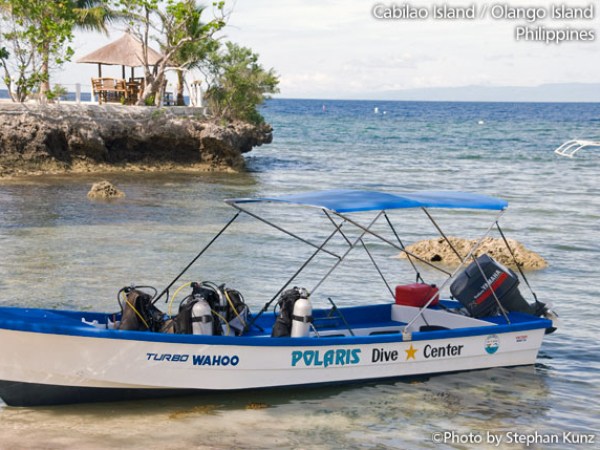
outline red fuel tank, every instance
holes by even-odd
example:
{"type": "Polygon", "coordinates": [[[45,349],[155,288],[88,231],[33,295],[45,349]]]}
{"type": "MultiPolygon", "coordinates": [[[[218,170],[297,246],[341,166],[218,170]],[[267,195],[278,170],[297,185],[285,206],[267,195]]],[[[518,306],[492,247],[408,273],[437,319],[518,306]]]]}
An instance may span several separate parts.
{"type": "Polygon", "coordinates": [[[395,294],[396,298],[396,304],[409,306],[420,307],[424,306],[431,298],[434,294],[436,296],[429,306],[437,305],[439,301],[439,291],[436,286],[423,283],[411,283],[413,284],[401,285],[396,286],[395,294]]]}

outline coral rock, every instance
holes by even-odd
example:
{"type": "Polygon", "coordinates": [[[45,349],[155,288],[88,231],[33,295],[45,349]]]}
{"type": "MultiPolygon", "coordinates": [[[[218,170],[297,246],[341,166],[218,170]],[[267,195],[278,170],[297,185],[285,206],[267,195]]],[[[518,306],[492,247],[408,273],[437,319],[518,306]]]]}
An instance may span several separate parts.
{"type": "Polygon", "coordinates": [[[124,193],[118,189],[108,181],[105,180],[100,182],[94,183],[91,188],[87,195],[91,199],[99,199],[104,200],[116,198],[120,198],[125,197],[124,193]]]}
{"type": "MultiPolygon", "coordinates": [[[[501,238],[496,238],[486,237],[475,252],[475,256],[479,256],[482,254],[488,254],[503,265],[516,269],[515,258],[518,265],[525,270],[538,270],[547,267],[547,262],[538,254],[528,249],[522,244],[513,239],[507,239],[508,242],[515,256],[514,259],[501,238]]],[[[436,262],[451,267],[457,267],[460,262],[459,258],[442,237],[436,239],[426,240],[415,243],[406,247],[407,251],[424,259],[431,262],[436,262]]],[[[469,249],[478,241],[454,237],[449,237],[448,239],[456,250],[463,258],[467,256],[469,249]]],[[[401,253],[399,258],[406,258],[406,253],[401,253]]]]}

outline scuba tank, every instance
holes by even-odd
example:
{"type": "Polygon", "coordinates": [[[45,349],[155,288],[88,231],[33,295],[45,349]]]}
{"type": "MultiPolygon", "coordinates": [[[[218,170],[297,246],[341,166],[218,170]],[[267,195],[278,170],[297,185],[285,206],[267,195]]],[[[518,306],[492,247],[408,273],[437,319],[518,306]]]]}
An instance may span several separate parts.
{"type": "Polygon", "coordinates": [[[312,321],[312,306],[308,297],[308,292],[304,289],[300,289],[300,298],[295,301],[293,309],[292,318],[291,337],[308,337],[310,330],[310,324],[312,321]]]}
{"type": "Polygon", "coordinates": [[[195,296],[191,310],[192,335],[213,335],[213,319],[210,306],[204,298],[200,296],[195,296]]]}

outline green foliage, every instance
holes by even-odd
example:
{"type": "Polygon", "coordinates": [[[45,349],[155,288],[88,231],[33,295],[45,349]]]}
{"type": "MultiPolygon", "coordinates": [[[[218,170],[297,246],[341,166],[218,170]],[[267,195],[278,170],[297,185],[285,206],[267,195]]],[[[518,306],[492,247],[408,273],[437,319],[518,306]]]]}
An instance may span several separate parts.
{"type": "MultiPolygon", "coordinates": [[[[177,86],[176,105],[180,106],[184,105],[183,93],[184,89],[184,71],[198,67],[206,58],[208,54],[218,48],[218,41],[213,38],[213,34],[225,26],[225,21],[221,18],[208,22],[204,22],[202,17],[207,7],[197,5],[194,0],[187,0],[179,2],[170,2],[167,8],[168,15],[163,16],[163,22],[165,33],[165,41],[161,46],[162,48],[175,46],[181,41],[185,41],[171,57],[170,61],[177,66],[177,86]]],[[[223,8],[223,4],[219,4],[218,8],[223,8]]]]}
{"type": "MultiPolygon", "coordinates": [[[[50,68],[56,68],[72,58],[74,51],[69,45],[73,38],[73,29],[77,26],[89,29],[102,29],[109,16],[108,0],[0,0],[0,20],[3,24],[1,36],[11,47],[12,64],[6,64],[9,58],[4,58],[3,65],[5,70],[4,79],[16,86],[17,91],[21,93],[40,87],[41,96],[53,97],[49,90],[49,76],[50,68]]],[[[19,95],[19,101],[23,101],[26,95],[19,95]]]]}
{"type": "Polygon", "coordinates": [[[68,94],[68,90],[66,88],[59,84],[55,84],[50,92],[47,93],[47,98],[53,100],[57,99],[59,100],[63,97],[64,97],[68,94]]]}
{"type": "Polygon", "coordinates": [[[213,18],[206,22],[201,21],[201,17],[206,8],[198,6],[195,0],[115,0],[121,14],[127,16],[130,31],[147,47],[152,40],[158,41],[164,58],[156,64],[151,66],[147,61],[143,61],[147,88],[138,102],[139,106],[145,104],[150,97],[154,96],[156,103],[161,98],[166,69],[170,66],[176,65],[180,71],[188,68],[188,63],[199,61],[207,51],[202,49],[213,34],[225,26],[224,11],[224,2],[213,2],[213,18]]]}
{"type": "Polygon", "coordinates": [[[100,31],[108,35],[107,24],[122,18],[122,16],[112,9],[112,0],[75,0],[73,9],[73,13],[76,27],[88,31],[100,31]]]}
{"type": "Polygon", "coordinates": [[[215,116],[229,120],[237,119],[257,124],[265,121],[256,108],[271,94],[279,92],[278,88],[279,80],[273,69],[265,70],[258,62],[258,55],[250,49],[227,41],[224,51],[213,51],[209,56],[208,61],[209,65],[208,69],[211,77],[209,88],[206,95],[210,110],[215,116]]]}
{"type": "Polygon", "coordinates": [[[74,51],[66,45],[72,40],[72,32],[75,21],[72,2],[64,1],[29,0],[10,0],[13,19],[19,26],[23,27],[23,33],[35,46],[36,51],[41,55],[43,59],[51,55],[56,58],[59,65],[70,58],[74,51]]]}
{"type": "Polygon", "coordinates": [[[33,91],[42,81],[42,76],[36,63],[39,58],[39,53],[36,44],[28,33],[29,24],[14,17],[11,9],[3,8],[0,11],[0,18],[3,31],[1,35],[3,40],[10,48],[10,52],[5,48],[2,56],[0,66],[3,69],[2,80],[6,85],[13,101],[20,102],[24,102],[33,91]]]}
{"type": "Polygon", "coordinates": [[[155,103],[155,95],[153,94],[151,95],[150,95],[144,99],[144,105],[147,106],[153,106],[155,103]]]}

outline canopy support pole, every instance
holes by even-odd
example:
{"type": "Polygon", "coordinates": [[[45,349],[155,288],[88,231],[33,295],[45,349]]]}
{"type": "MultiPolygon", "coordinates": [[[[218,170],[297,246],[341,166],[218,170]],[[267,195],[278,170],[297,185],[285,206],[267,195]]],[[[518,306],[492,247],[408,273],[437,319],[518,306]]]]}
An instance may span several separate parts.
{"type": "MultiPolygon", "coordinates": [[[[368,249],[363,239],[360,240],[360,241],[366,253],[380,276],[386,286],[393,300],[395,295],[388,282],[379,267],[371,253],[368,249]]],[[[348,245],[352,245],[350,241],[344,233],[340,229],[340,233],[348,244],[348,245]]],[[[335,227],[336,226],[335,222],[327,212],[326,210],[323,210],[327,217],[332,223],[335,227]]]]}
{"type": "MultiPolygon", "coordinates": [[[[361,234],[351,245],[341,257],[329,270],[325,275],[315,286],[310,292],[311,296],[322,284],[340,264],[344,261],[347,256],[356,246],[360,242],[364,236],[368,231],[376,222],[384,211],[380,211],[366,228],[362,227],[363,231],[361,234]]],[[[340,215],[341,218],[345,220],[350,222],[350,220],[340,215]]]]}
{"type": "Polygon", "coordinates": [[[399,244],[407,256],[407,258],[410,263],[415,271],[416,275],[416,280],[418,283],[419,279],[423,284],[424,281],[418,269],[412,259],[410,254],[405,251],[405,247],[397,232],[395,228],[391,222],[386,212],[384,210],[384,216],[389,226],[396,238],[399,244]]]}
{"type": "MultiPolygon", "coordinates": [[[[154,300],[153,298],[152,304],[156,303],[183,275],[209,248],[225,231],[239,216],[241,212],[237,212],[213,238],[209,242],[198,254],[170,283],[154,300]]],[[[168,301],[168,295],[167,298],[168,301]]]]}
{"type": "Polygon", "coordinates": [[[527,286],[531,293],[534,298],[535,302],[539,305],[540,303],[536,295],[528,281],[522,268],[520,264],[518,264],[516,257],[503,232],[498,222],[496,220],[496,226],[504,242],[512,257],[515,264],[527,286]]]}
{"type": "Polygon", "coordinates": [[[463,258],[448,238],[443,231],[438,225],[429,212],[424,206],[422,209],[425,213],[434,226],[438,231],[442,237],[449,246],[452,251],[453,251],[462,263],[463,259],[463,258]]]}
{"type": "MultiPolygon", "coordinates": [[[[472,258],[474,253],[488,235],[496,223],[504,213],[505,210],[501,210],[492,224],[488,227],[486,231],[471,248],[466,256],[459,265],[442,284],[439,288],[441,292],[449,282],[460,272],[467,261],[472,258]]],[[[422,316],[427,307],[431,304],[437,295],[437,293],[435,293],[424,306],[423,305],[412,320],[408,322],[403,331],[403,340],[409,341],[412,340],[412,334],[409,330],[410,328],[417,319],[422,316]]],[[[509,318],[505,315],[507,322],[509,318]]]]}
{"type": "Polygon", "coordinates": [[[347,221],[358,228],[386,243],[392,247],[412,257],[426,265],[431,267],[436,270],[450,276],[452,272],[449,272],[441,268],[418,256],[402,247],[372,231],[366,228],[362,225],[335,211],[334,214],[343,219],[347,221]]]}
{"type": "Polygon", "coordinates": [[[227,202],[231,206],[235,208],[239,211],[243,212],[256,219],[286,234],[297,239],[302,242],[334,257],[340,260],[340,257],[334,253],[324,249],[320,246],[309,241],[265,219],[247,210],[242,208],[238,205],[232,202],[227,202]]]}
{"type": "Polygon", "coordinates": [[[324,248],[331,239],[339,232],[341,233],[341,228],[344,223],[341,223],[339,226],[335,223],[335,229],[302,265],[283,285],[276,293],[263,307],[259,313],[257,313],[246,327],[245,329],[248,330],[265,311],[267,311],[270,306],[279,296],[286,288],[306,267],[314,258],[320,251],[324,251],[324,248]]]}
{"type": "MultiPolygon", "coordinates": [[[[438,231],[445,241],[463,264],[466,261],[452,244],[451,242],[425,207],[422,208],[422,209],[438,231]]],[[[502,314],[506,320],[508,324],[511,324],[505,310],[502,305],[494,289],[490,284],[490,289],[497,304],[502,314]]],[[[486,279],[486,276],[480,264],[477,260],[473,254],[472,258],[475,263],[484,279],[486,279]]],[[[488,234],[491,229],[491,227],[488,231],[488,234]]],[[[497,220],[495,223],[497,224],[497,220]]]]}

